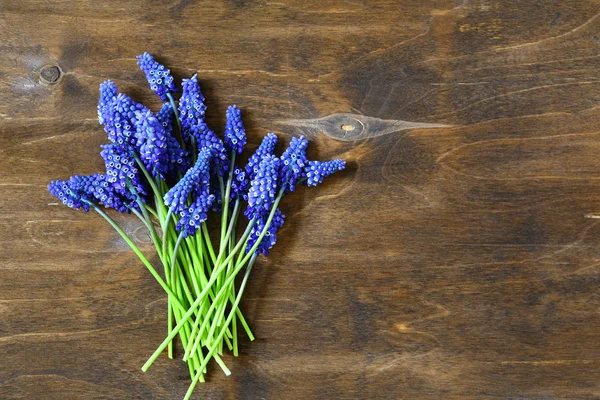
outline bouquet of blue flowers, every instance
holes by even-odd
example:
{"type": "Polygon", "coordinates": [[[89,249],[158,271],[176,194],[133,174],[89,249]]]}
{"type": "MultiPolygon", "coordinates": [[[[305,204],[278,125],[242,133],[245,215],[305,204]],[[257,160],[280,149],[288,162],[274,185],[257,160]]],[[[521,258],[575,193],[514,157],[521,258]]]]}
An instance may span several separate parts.
{"type": "Polygon", "coordinates": [[[175,82],[169,70],[145,53],[138,57],[138,63],[153,90],[164,103],[157,114],[119,91],[113,82],[107,81],[100,85],[98,117],[111,142],[101,147],[107,172],[54,181],[49,184],[49,191],[70,208],[96,211],[116,230],[138,256],[168,296],[167,337],[141,369],[145,372],[164,350],[173,358],[173,341],[178,335],[185,351],[182,360],[187,361],[192,381],[185,398],[189,398],[198,381],[203,382],[209,361],[213,358],[227,376],[231,373],[221,358],[225,347],[238,355],[238,329],[243,328],[251,341],[255,338],[238,307],[253,265],[259,254],[267,255],[276,242],[277,232],[285,222],[279,206],[281,199],[301,184],[316,186],[326,177],[346,166],[342,159],[325,162],[308,160],[306,155],[307,139],[295,137],[280,157],[273,155],[278,136],[269,132],[243,167],[239,162],[246,143],[246,134],[239,109],[234,105],[227,109],[224,136],[222,140],[205,123],[205,100],[195,75],[182,81],[182,93],[177,103],[175,82]],[[147,228],[164,271],[164,279],[131,239],[103,208],[111,208],[121,213],[133,213],[147,228]],[[207,221],[211,210],[220,218],[219,238],[210,237],[207,221]],[[241,271],[244,276],[236,289],[235,278],[241,271]],[[239,218],[245,203],[244,218],[239,218]]]}

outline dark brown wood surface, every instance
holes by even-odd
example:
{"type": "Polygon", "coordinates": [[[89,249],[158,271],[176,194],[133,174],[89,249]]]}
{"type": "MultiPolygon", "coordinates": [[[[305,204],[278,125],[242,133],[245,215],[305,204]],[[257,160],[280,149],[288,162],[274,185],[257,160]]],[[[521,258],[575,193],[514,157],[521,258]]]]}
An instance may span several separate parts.
{"type": "MultiPolygon", "coordinates": [[[[259,260],[242,304],[258,340],[241,339],[241,357],[225,357],[234,375],[226,379],[214,365],[207,383],[198,386],[194,399],[596,399],[600,397],[600,222],[584,216],[600,212],[600,1],[585,0],[511,1],[463,0],[379,1],[64,1],[0,0],[0,399],[180,399],[188,387],[186,364],[163,356],[146,374],[139,368],[165,336],[166,297],[136,257],[100,217],[59,206],[45,189],[49,180],[102,170],[99,146],[107,140],[95,117],[99,83],[110,78],[137,100],[159,106],[135,63],[135,55],[147,50],[171,67],[178,79],[197,72],[209,104],[209,121],[221,132],[228,103],[243,108],[252,148],[268,130],[286,138],[299,133],[310,136],[312,158],[346,158],[350,168],[317,189],[302,189],[285,200],[286,225],[271,256],[259,260]]],[[[138,221],[128,216],[116,216],[151,255],[150,241],[138,221]]]]}

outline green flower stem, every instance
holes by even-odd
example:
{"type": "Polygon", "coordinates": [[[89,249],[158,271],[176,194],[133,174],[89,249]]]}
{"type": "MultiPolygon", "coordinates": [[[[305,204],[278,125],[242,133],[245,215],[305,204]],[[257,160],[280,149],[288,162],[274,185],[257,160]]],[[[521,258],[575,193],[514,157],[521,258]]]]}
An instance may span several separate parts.
{"type": "Polygon", "coordinates": [[[196,242],[198,245],[201,253],[200,256],[204,261],[204,265],[206,266],[206,271],[208,276],[212,275],[212,270],[211,263],[215,264],[214,263],[210,257],[208,249],[206,245],[205,244],[203,237],[199,232],[195,236],[196,242]]]}
{"type": "MultiPolygon", "coordinates": [[[[178,276],[180,284],[179,289],[180,290],[179,294],[181,295],[181,288],[185,292],[188,299],[192,302],[192,298],[191,294],[187,289],[187,285],[183,277],[182,273],[178,270],[178,276]]],[[[190,323],[185,323],[180,333],[183,331],[188,339],[189,337],[191,342],[192,333],[190,331],[190,323]]],[[[229,370],[220,358],[216,357],[214,358],[218,364],[227,375],[231,374],[229,370]]],[[[201,349],[198,353],[194,353],[192,357],[191,361],[194,365],[194,369],[198,370],[198,362],[193,360],[201,353],[201,349]]],[[[202,317],[199,313],[196,317],[196,321],[202,319],[202,317]]],[[[187,347],[186,344],[189,345],[189,342],[183,345],[187,347]]],[[[181,343],[183,344],[183,339],[181,343]]]]}
{"type": "Polygon", "coordinates": [[[175,266],[175,264],[179,248],[180,245],[182,240],[184,239],[184,232],[182,231],[178,237],[174,248],[171,260],[171,265],[174,266],[175,266]]]}
{"type": "MultiPolygon", "coordinates": [[[[192,381],[184,398],[184,400],[189,400],[190,397],[196,385],[202,374],[201,372],[206,366],[210,360],[210,357],[213,356],[218,346],[218,341],[223,337],[225,333],[224,327],[219,334],[217,338],[217,343],[212,346],[211,347],[200,367],[198,372],[192,381]]],[[[235,310],[234,309],[238,307],[240,301],[253,265],[256,258],[256,254],[253,254],[239,289],[238,295],[233,305],[225,324],[227,326],[235,314],[235,310]]]]}
{"type": "MultiPolygon", "coordinates": [[[[242,261],[236,264],[236,267],[233,272],[226,280],[223,286],[212,303],[209,312],[216,307],[228,284],[232,282],[246,262],[252,257],[256,258],[256,251],[267,231],[272,221],[279,203],[284,193],[281,189],[272,207],[271,212],[261,233],[255,244],[242,260],[242,261]]],[[[211,277],[211,281],[215,280],[223,268],[236,254],[242,242],[247,243],[248,234],[250,230],[254,220],[250,223],[246,231],[238,243],[225,262],[215,267],[215,271],[211,277]]],[[[194,346],[189,353],[194,354],[194,347],[197,347],[202,333],[204,325],[208,322],[204,320],[198,334],[194,342],[194,346]]],[[[238,308],[234,305],[232,308],[232,314],[238,308]]],[[[227,321],[225,325],[230,324],[227,321]]],[[[185,355],[183,360],[186,360],[185,355]]],[[[243,250],[240,254],[243,254],[243,250]]],[[[187,351],[185,353],[189,355],[187,351]]]]}
{"type": "MultiPolygon", "coordinates": [[[[233,354],[236,358],[238,355],[238,349],[237,326],[237,320],[236,316],[234,316],[231,323],[231,330],[233,334],[233,339],[232,337],[233,345],[233,354]]],[[[233,249],[235,241],[235,224],[234,222],[233,234],[230,238],[229,243],[229,251],[231,252],[233,249]]],[[[236,204],[234,207],[234,211],[232,217],[233,221],[237,221],[237,215],[239,204],[239,196],[236,200],[236,204]]],[[[235,289],[235,284],[231,284],[231,290],[229,296],[230,300],[236,296],[235,289]]],[[[228,269],[228,273],[232,265],[232,261],[229,262],[228,269]]],[[[236,314],[241,313],[237,307],[236,314]]],[[[232,299],[232,305],[234,301],[232,299]]]]}
{"type": "MultiPolygon", "coordinates": [[[[221,257],[224,252],[223,241],[226,228],[226,219],[224,218],[228,208],[228,199],[225,198],[225,187],[222,176],[218,177],[220,187],[221,195],[222,207],[221,222],[221,232],[219,244],[219,253],[215,264],[219,264],[221,260],[221,257]]],[[[223,271],[217,278],[216,285],[217,290],[219,290],[222,284],[223,276],[223,271]]]]}
{"type": "Polygon", "coordinates": [[[211,242],[206,223],[202,223],[202,230],[204,237],[207,249],[211,257],[213,264],[216,263],[216,258],[214,250],[212,246],[212,242],[211,242]]]}
{"type": "MultiPolygon", "coordinates": [[[[142,172],[146,178],[152,189],[155,196],[160,197],[161,193],[156,185],[153,178],[152,177],[146,169],[146,168],[137,154],[138,153],[132,152],[132,154],[139,168],[142,172]]],[[[158,204],[156,204],[157,208],[157,212],[158,210],[158,204]]]]}
{"type": "MultiPolygon", "coordinates": [[[[193,282],[195,287],[197,297],[200,293],[200,287],[205,287],[207,280],[202,268],[197,268],[201,271],[190,271],[190,278],[193,282]],[[200,286],[197,284],[197,279],[200,279],[200,286]],[[197,272],[198,277],[194,276],[194,272],[197,272]]],[[[191,252],[193,262],[191,264],[195,270],[197,265],[198,266],[203,264],[201,260],[198,259],[197,255],[193,252],[191,252]]],[[[228,330],[227,335],[229,336],[225,338],[226,344],[230,350],[233,350],[233,344],[227,338],[233,338],[233,334],[228,330]]],[[[201,315],[207,314],[206,313],[208,306],[205,301],[201,309],[201,315]]],[[[213,301],[215,296],[212,287],[208,293],[209,298],[213,301]]],[[[191,334],[195,334],[198,327],[199,318],[197,319],[191,334]]],[[[205,316],[205,318],[209,318],[209,316],[205,316]]],[[[190,349],[186,349],[187,352],[190,349]]]]}
{"type": "Polygon", "coordinates": [[[158,214],[157,213],[153,208],[148,205],[146,207],[149,213],[155,217],[156,218],[158,218],[158,214]]]}
{"type": "Polygon", "coordinates": [[[183,133],[177,105],[176,106],[175,100],[171,94],[168,91],[166,95],[173,109],[175,118],[181,137],[181,142],[180,142],[183,148],[185,149],[185,144],[183,138],[183,133]]]}
{"type": "MultiPolygon", "coordinates": [[[[198,357],[195,356],[188,364],[192,376],[194,374],[193,370],[199,370],[199,364],[204,361],[202,356],[198,357]]],[[[183,345],[186,346],[190,334],[188,325],[180,331],[180,337],[183,345]]],[[[177,323],[181,318],[181,313],[178,309],[174,311],[175,315],[176,321],[177,323]]],[[[200,355],[203,352],[196,353],[200,355]]],[[[178,291],[180,292],[180,288],[178,291]]]]}
{"type": "MultiPolygon", "coordinates": [[[[172,308],[173,308],[170,295],[169,297],[168,295],[168,301],[167,305],[168,309],[168,314],[167,327],[168,331],[172,330],[173,312],[172,308]]],[[[173,359],[174,358],[173,347],[173,341],[170,341],[168,345],[167,353],[169,359],[173,359]]],[[[182,342],[183,344],[183,339],[182,342]]]]}
{"type": "MultiPolygon", "coordinates": [[[[180,278],[182,287],[183,287],[187,297],[191,304],[193,301],[192,295],[187,288],[186,282],[183,278],[183,274],[186,276],[188,282],[192,281],[193,288],[196,293],[196,296],[199,296],[201,292],[200,292],[194,273],[191,269],[185,269],[184,267],[182,276],[180,278]]],[[[204,318],[208,318],[208,316],[203,316],[203,311],[206,306],[206,301],[199,311],[196,318],[197,321],[204,317],[204,318]]],[[[231,350],[233,348],[231,342],[230,343],[227,337],[225,339],[228,346],[231,350]]],[[[211,294],[209,291],[209,296],[211,294]]],[[[231,333],[228,334],[231,336],[231,333]]]]}
{"type": "MultiPolygon", "coordinates": [[[[243,266],[253,256],[261,242],[266,234],[274,216],[279,203],[284,194],[283,189],[281,189],[272,207],[271,212],[267,221],[259,237],[252,248],[241,261],[237,263],[234,270],[224,283],[223,286],[217,295],[217,299],[213,302],[219,301],[223,291],[229,283],[233,281],[243,266]]],[[[243,250],[239,255],[243,254],[243,250]]],[[[218,322],[218,316],[217,319],[218,322]]]]}
{"type": "MultiPolygon", "coordinates": [[[[227,228],[229,205],[229,199],[231,190],[231,186],[233,175],[233,170],[235,163],[236,154],[235,151],[232,151],[230,156],[231,160],[229,169],[229,173],[225,191],[222,199],[223,205],[221,231],[221,235],[220,250],[225,248],[225,236],[227,228]]],[[[222,188],[222,179],[223,178],[219,177],[221,186],[222,188]]]]}
{"type": "MultiPolygon", "coordinates": [[[[175,275],[182,289],[188,302],[188,304],[192,304],[194,300],[194,296],[193,296],[185,279],[184,272],[185,268],[181,268],[178,263],[171,269],[175,271],[175,275]]],[[[195,313],[197,318],[201,316],[197,309],[195,313]]]]}
{"type": "MultiPolygon", "coordinates": [[[[163,264],[167,286],[171,287],[168,264],[164,262],[166,250],[164,244],[167,243],[163,240],[162,254],[158,249],[158,238],[152,222],[148,214],[143,215],[133,207],[131,210],[146,226],[150,232],[159,256],[163,264]]],[[[172,312],[172,301],[171,296],[168,296],[168,302],[167,307],[168,311],[167,326],[168,333],[172,330],[172,321],[173,317],[172,312]]],[[[173,359],[173,343],[170,342],[167,350],[169,359],[173,359]]],[[[138,195],[138,199],[137,203],[142,211],[146,210],[146,206],[141,202],[138,195]]]]}
{"type": "MultiPolygon", "coordinates": [[[[209,281],[198,298],[194,302],[183,316],[180,322],[175,326],[171,332],[163,342],[156,350],[142,368],[144,372],[148,369],[168,344],[168,342],[174,338],[182,327],[198,307],[205,300],[209,290],[214,283],[217,276],[225,266],[225,263],[214,269],[209,281]]],[[[251,230],[255,222],[254,220],[251,220],[242,238],[230,256],[232,258],[240,247],[242,242],[245,241],[251,230]]],[[[229,262],[228,258],[227,262],[229,262]]]]}
{"type": "MultiPolygon", "coordinates": [[[[88,204],[98,213],[107,220],[111,226],[115,229],[138,256],[159,284],[165,291],[170,296],[176,297],[175,293],[170,289],[141,251],[129,237],[118,225],[114,220],[107,215],[104,211],[97,207],[94,203],[83,200],[88,204]]],[[[180,302],[176,301],[175,304],[178,307],[183,311],[186,311],[180,302]]]]}
{"type": "Polygon", "coordinates": [[[161,226],[161,231],[163,232],[162,236],[162,250],[163,254],[166,254],[166,246],[168,239],[168,235],[167,231],[170,220],[172,216],[173,210],[171,206],[168,211],[164,221],[162,221],[161,226]]]}
{"type": "MultiPolygon", "coordinates": [[[[218,308],[214,319],[212,324],[210,328],[208,337],[212,339],[217,326],[220,326],[222,322],[224,313],[225,313],[225,308],[228,302],[228,297],[225,297],[221,302],[218,308]]],[[[233,267],[233,259],[227,264],[227,268],[225,274],[225,278],[227,278],[233,267]]],[[[229,251],[231,252],[233,248],[231,244],[231,239],[228,235],[228,241],[229,251]]],[[[236,224],[230,224],[230,228],[236,224]]],[[[225,290],[231,291],[231,289],[226,288],[225,290]]],[[[232,281],[232,283],[229,287],[234,286],[232,281]]],[[[235,217],[235,214],[232,214],[232,217],[235,217]]],[[[234,218],[231,219],[234,221],[234,218]]]]}

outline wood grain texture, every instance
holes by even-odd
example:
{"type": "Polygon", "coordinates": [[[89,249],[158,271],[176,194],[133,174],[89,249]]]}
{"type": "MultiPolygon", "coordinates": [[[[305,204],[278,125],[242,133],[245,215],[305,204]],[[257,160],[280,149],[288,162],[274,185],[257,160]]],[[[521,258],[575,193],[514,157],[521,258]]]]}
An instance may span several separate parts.
{"type": "MultiPolygon", "coordinates": [[[[234,102],[244,110],[252,147],[267,130],[283,136],[311,133],[311,157],[347,159],[350,168],[316,190],[298,190],[282,207],[288,218],[273,254],[257,263],[242,306],[258,339],[252,343],[242,337],[240,358],[225,357],[234,375],[226,379],[217,369],[195,390],[197,399],[600,399],[600,223],[583,215],[600,211],[600,2],[596,0],[550,0],[542,2],[512,0],[332,1],[69,1],[0,0],[0,399],[178,399],[187,391],[186,364],[161,357],[147,374],[139,368],[165,336],[166,297],[134,255],[101,218],[57,206],[45,188],[50,179],[101,171],[99,145],[107,140],[96,119],[97,86],[109,77],[136,99],[158,107],[135,63],[135,55],[147,50],[169,65],[179,79],[197,71],[209,103],[208,116],[214,127],[223,127],[226,106],[234,102]],[[376,129],[343,141],[341,116],[374,122],[376,129]],[[397,121],[451,125],[434,129],[394,129],[397,121]],[[320,118],[334,123],[305,125],[320,118]]],[[[139,223],[126,216],[116,216],[148,252],[152,249],[139,223]]]]}

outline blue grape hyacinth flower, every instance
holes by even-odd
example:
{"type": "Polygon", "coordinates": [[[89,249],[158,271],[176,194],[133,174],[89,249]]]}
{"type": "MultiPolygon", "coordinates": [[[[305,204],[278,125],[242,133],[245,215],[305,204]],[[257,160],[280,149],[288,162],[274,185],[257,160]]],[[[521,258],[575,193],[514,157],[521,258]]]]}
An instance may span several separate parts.
{"type": "Polygon", "coordinates": [[[106,126],[112,126],[112,120],[111,122],[112,113],[112,109],[118,93],[118,89],[114,82],[108,80],[100,84],[100,95],[98,105],[98,119],[100,123],[106,126]]]}
{"type": "Polygon", "coordinates": [[[277,178],[280,160],[273,155],[267,155],[260,162],[257,173],[251,183],[248,193],[248,206],[244,214],[250,219],[254,219],[258,220],[266,214],[268,214],[273,203],[274,203],[277,190],[277,178]]]}
{"type": "Polygon", "coordinates": [[[198,151],[200,152],[204,147],[212,150],[213,159],[212,166],[212,173],[218,175],[223,176],[229,169],[229,158],[222,140],[204,123],[201,124],[190,128],[190,133],[194,136],[198,151]]]}
{"type": "Polygon", "coordinates": [[[173,118],[175,114],[171,104],[169,103],[164,103],[160,110],[156,115],[157,120],[160,122],[164,129],[165,133],[167,148],[167,154],[168,162],[166,174],[168,178],[174,178],[179,174],[183,174],[188,170],[190,162],[188,151],[183,149],[178,140],[173,135],[173,118]]]}
{"type": "Polygon", "coordinates": [[[136,135],[137,139],[136,146],[139,150],[139,155],[147,170],[154,176],[163,177],[168,171],[169,159],[168,161],[167,137],[163,126],[149,109],[145,112],[140,112],[136,114],[136,135]]]}
{"type": "Polygon", "coordinates": [[[206,105],[203,103],[205,99],[201,92],[196,75],[189,79],[184,79],[182,82],[182,95],[179,102],[179,114],[181,123],[183,139],[187,142],[189,142],[191,138],[190,133],[190,128],[203,124],[205,115],[206,105]]]}
{"type": "Polygon", "coordinates": [[[241,119],[241,110],[235,105],[233,105],[228,107],[226,114],[226,124],[224,138],[225,147],[231,152],[235,152],[238,154],[242,154],[247,140],[246,136],[246,132],[241,119]]]}
{"type": "Polygon", "coordinates": [[[302,136],[298,138],[293,137],[288,147],[282,155],[279,173],[279,178],[285,193],[293,192],[298,181],[305,177],[304,172],[305,165],[307,164],[306,150],[309,142],[302,136]]]}
{"type": "Polygon", "coordinates": [[[309,186],[316,186],[324,181],[322,180],[336,172],[345,169],[346,164],[343,160],[337,159],[336,160],[326,161],[328,162],[314,161],[309,161],[305,168],[304,173],[307,179],[305,183],[309,186]]]}
{"type": "Polygon", "coordinates": [[[136,145],[137,139],[136,135],[137,113],[150,111],[141,104],[134,101],[124,94],[119,93],[114,100],[105,109],[103,105],[103,114],[100,118],[101,123],[103,123],[105,131],[108,133],[108,139],[113,143],[134,148],[136,145]]]}
{"type": "Polygon", "coordinates": [[[268,133],[263,139],[261,143],[253,155],[249,159],[245,169],[248,179],[252,180],[255,176],[258,171],[258,167],[260,162],[265,156],[273,154],[278,138],[274,133],[268,133]]]}
{"type": "Polygon", "coordinates": [[[137,57],[138,61],[137,63],[145,74],[148,82],[152,90],[160,97],[162,101],[168,101],[168,95],[177,92],[174,82],[174,79],[171,74],[169,69],[168,69],[163,65],[154,60],[153,56],[146,52],[138,56],[137,57]]]}
{"type": "Polygon", "coordinates": [[[247,200],[247,194],[249,183],[247,175],[244,169],[237,167],[233,169],[233,173],[231,187],[231,196],[230,201],[238,197],[247,200]]]}
{"type": "Polygon", "coordinates": [[[200,153],[194,166],[188,170],[184,176],[180,179],[178,183],[165,194],[164,199],[165,205],[172,208],[175,213],[180,214],[187,208],[187,203],[190,195],[195,196],[203,192],[203,188],[210,186],[210,178],[209,171],[210,161],[212,157],[212,151],[208,148],[203,148],[200,153]]]}
{"type": "Polygon", "coordinates": [[[128,149],[122,146],[111,144],[102,146],[101,155],[105,162],[106,174],[106,180],[116,192],[126,197],[131,192],[128,188],[128,181],[132,184],[138,194],[144,197],[147,193],[147,189],[138,166],[128,149]]]}
{"type": "Polygon", "coordinates": [[[182,233],[184,237],[194,235],[201,225],[208,218],[207,214],[213,204],[215,197],[210,191],[210,163],[212,156],[212,151],[207,148],[203,148],[200,153],[196,164],[188,170],[184,177],[164,196],[165,205],[169,206],[180,218],[175,228],[182,233]],[[192,199],[190,205],[187,204],[190,198],[192,199]]]}
{"type": "Polygon", "coordinates": [[[167,136],[171,136],[173,132],[173,118],[175,114],[172,105],[169,103],[163,103],[162,107],[158,113],[156,113],[156,117],[163,127],[167,136]]]}
{"type": "MultiPolygon", "coordinates": [[[[257,255],[261,253],[266,256],[269,254],[269,250],[276,244],[277,236],[277,232],[283,225],[285,216],[278,207],[263,238],[255,251],[257,255]]],[[[257,241],[265,227],[266,223],[265,218],[261,218],[253,227],[250,235],[248,239],[248,244],[246,250],[246,254],[250,251],[257,241]]]]}
{"type": "Polygon", "coordinates": [[[92,202],[94,199],[91,188],[95,179],[93,176],[85,176],[75,175],[66,180],[53,180],[48,186],[49,192],[60,200],[64,204],[71,208],[78,209],[82,209],[86,212],[90,211],[88,202],[92,202]]]}

